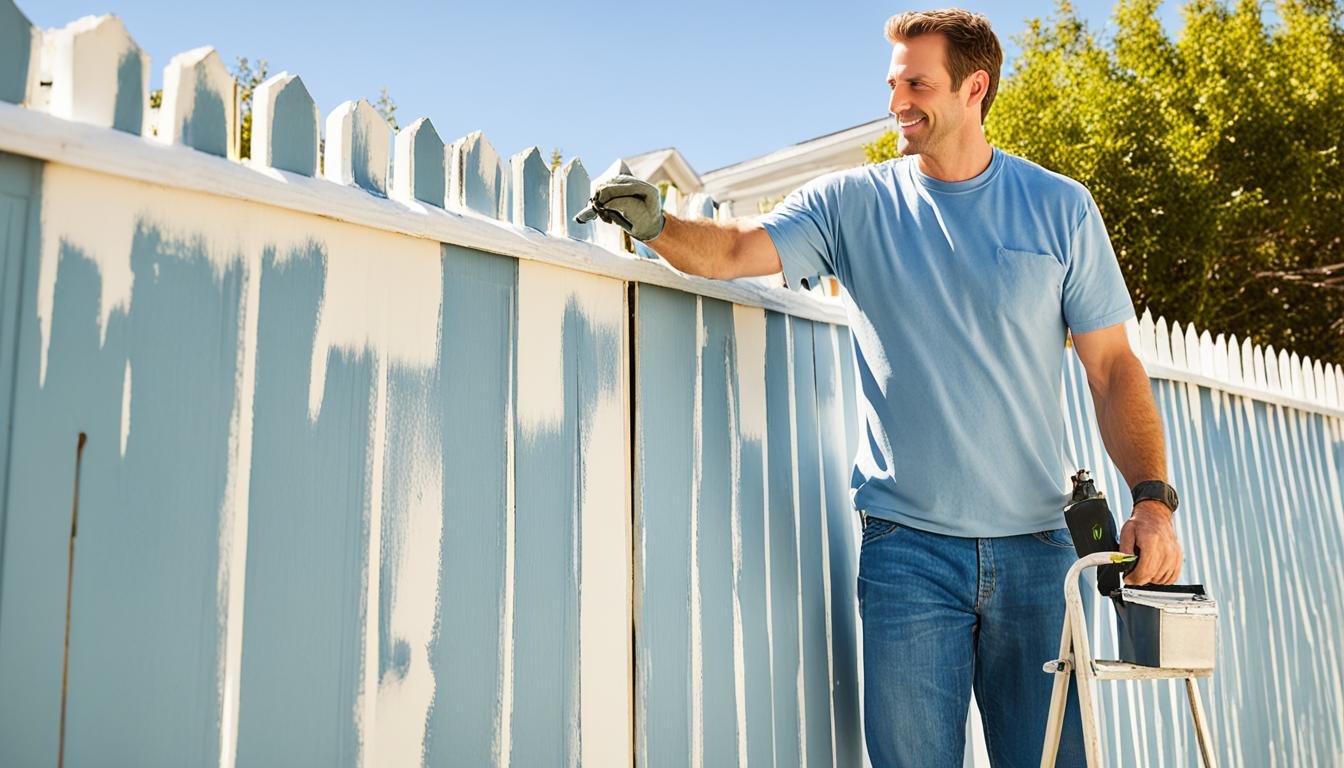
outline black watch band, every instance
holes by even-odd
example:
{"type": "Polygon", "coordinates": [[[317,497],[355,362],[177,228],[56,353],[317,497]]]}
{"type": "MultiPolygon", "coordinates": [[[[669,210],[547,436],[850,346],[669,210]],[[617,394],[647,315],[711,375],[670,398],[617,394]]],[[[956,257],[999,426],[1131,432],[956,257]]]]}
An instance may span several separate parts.
{"type": "Polygon", "coordinates": [[[1163,503],[1174,513],[1178,506],[1179,500],[1175,489],[1161,480],[1147,480],[1139,483],[1133,487],[1132,492],[1133,503],[1137,505],[1142,500],[1155,500],[1163,503]]]}

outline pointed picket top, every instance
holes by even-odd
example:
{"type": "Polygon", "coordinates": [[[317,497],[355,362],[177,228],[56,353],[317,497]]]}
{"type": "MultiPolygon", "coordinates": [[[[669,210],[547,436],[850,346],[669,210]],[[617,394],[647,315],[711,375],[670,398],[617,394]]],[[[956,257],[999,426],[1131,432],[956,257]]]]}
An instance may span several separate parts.
{"type": "Polygon", "coordinates": [[[585,241],[593,239],[593,222],[578,223],[573,219],[588,203],[591,193],[591,184],[587,171],[578,157],[572,159],[552,174],[551,196],[552,214],[549,231],[552,235],[585,241]]]}
{"type": "Polygon", "coordinates": [[[1265,373],[1265,378],[1266,388],[1272,392],[1281,393],[1284,389],[1281,378],[1281,373],[1279,367],[1279,359],[1272,345],[1266,345],[1264,349],[1265,373]]]}
{"type": "Polygon", "coordinates": [[[547,231],[550,215],[551,170],[538,147],[534,146],[514,155],[510,160],[511,179],[510,184],[512,206],[511,221],[517,225],[529,227],[543,232],[547,231]]]}
{"type": "Polygon", "coordinates": [[[320,112],[300,76],[282,72],[267,79],[254,90],[250,153],[252,161],[260,165],[290,172],[309,177],[316,175],[319,167],[318,155],[320,144],[320,112]]]}
{"type": "Polygon", "coordinates": [[[1324,405],[1326,396],[1325,379],[1325,372],[1323,364],[1318,360],[1314,360],[1312,366],[1312,385],[1315,401],[1324,405]]]}
{"type": "Polygon", "coordinates": [[[449,202],[452,207],[474,211],[494,219],[506,219],[506,175],[499,155],[481,131],[475,131],[453,143],[450,159],[450,173],[454,181],[449,202]]]}
{"type": "Polygon", "coordinates": [[[12,0],[0,0],[0,101],[16,104],[30,104],[37,87],[42,34],[19,9],[12,0]]]}
{"type": "Polygon", "coordinates": [[[1242,382],[1246,385],[1254,387],[1257,383],[1255,372],[1255,348],[1249,337],[1243,339],[1240,356],[1242,363],[1242,382]]]}
{"type": "Polygon", "coordinates": [[[1258,344],[1253,347],[1253,375],[1252,379],[1255,387],[1262,391],[1269,391],[1269,380],[1267,370],[1265,349],[1258,344]]]}
{"type": "Polygon", "coordinates": [[[1243,367],[1240,349],[1237,338],[1234,333],[1227,339],[1226,350],[1227,380],[1232,383],[1241,385],[1244,381],[1243,376],[1243,367]]]}
{"type": "Polygon", "coordinates": [[[1324,399],[1327,405],[1337,408],[1341,406],[1340,395],[1341,397],[1341,389],[1344,389],[1344,380],[1337,378],[1339,372],[1334,364],[1330,363],[1325,366],[1324,375],[1324,388],[1325,394],[1324,399]]]}
{"type": "MultiPolygon", "coordinates": [[[[1215,374],[1216,368],[1215,359],[1217,355],[1214,349],[1214,337],[1208,331],[1204,331],[1199,336],[1198,342],[1199,346],[1199,373],[1210,377],[1215,374]]],[[[1187,341],[1196,333],[1192,324],[1185,328],[1185,337],[1187,341]]]]}
{"type": "Polygon", "coordinates": [[[1185,327],[1185,346],[1187,358],[1186,366],[1189,371],[1199,374],[1204,374],[1203,361],[1199,336],[1194,329],[1193,323],[1188,323],[1185,327]]]}
{"type": "Polygon", "coordinates": [[[457,201],[461,199],[462,177],[461,148],[466,138],[460,138],[447,144],[445,148],[445,165],[447,174],[446,183],[446,196],[445,207],[461,208],[457,201]]]}
{"type": "Polygon", "coordinates": [[[1294,379],[1300,379],[1300,369],[1294,370],[1298,367],[1294,365],[1286,349],[1280,349],[1278,359],[1278,369],[1280,377],[1280,388],[1283,393],[1291,395],[1295,394],[1294,387],[1294,379]]]}
{"type": "Polygon", "coordinates": [[[1317,394],[1319,390],[1317,386],[1317,370],[1309,356],[1304,356],[1301,360],[1302,397],[1308,401],[1317,402],[1317,394]]]}
{"type": "Polygon", "coordinates": [[[1334,377],[1335,405],[1344,407],[1344,366],[1336,364],[1334,367],[1334,377]]]}
{"type": "Polygon", "coordinates": [[[386,195],[392,128],[382,116],[363,98],[344,102],[327,115],[325,131],[326,137],[323,175],[329,180],[346,186],[357,186],[379,195],[386,195]]]}
{"type": "Polygon", "coordinates": [[[175,55],[165,68],[163,96],[158,119],[158,138],[165,143],[183,145],[214,155],[237,159],[236,141],[238,113],[236,83],[213,46],[205,46],[175,55]]]}
{"type": "Polygon", "coordinates": [[[703,219],[714,220],[716,205],[712,197],[706,193],[693,193],[686,201],[683,214],[690,219],[703,219]]]}
{"type": "MultiPolygon", "coordinates": [[[[1212,360],[1211,367],[1206,371],[1221,381],[1227,381],[1229,377],[1229,358],[1227,340],[1221,332],[1212,342],[1212,360]]],[[[1201,337],[1201,346],[1203,343],[1203,337],[1201,337]]],[[[1206,330],[1204,337],[1208,335],[1206,330]]]]}
{"type": "Polygon", "coordinates": [[[440,207],[444,207],[446,196],[445,144],[428,118],[419,118],[395,135],[394,147],[393,197],[406,202],[417,201],[440,207]]]}
{"type": "Polygon", "coordinates": [[[1305,389],[1302,373],[1301,359],[1295,352],[1288,356],[1285,349],[1281,354],[1281,370],[1287,369],[1289,375],[1284,377],[1287,392],[1297,397],[1303,397],[1305,389]]]}
{"type": "Polygon", "coordinates": [[[48,112],[62,118],[137,134],[141,134],[148,102],[149,57],[133,40],[118,16],[85,16],[60,29],[47,32],[43,47],[43,70],[52,80],[48,112]]]}
{"type": "Polygon", "coordinates": [[[1173,322],[1171,326],[1170,336],[1171,346],[1171,360],[1173,367],[1183,370],[1189,370],[1189,364],[1187,354],[1187,348],[1185,336],[1181,329],[1179,322],[1173,322]]]}
{"type": "Polygon", "coordinates": [[[1141,332],[1137,318],[1132,317],[1124,322],[1124,326],[1128,343],[1131,350],[1141,361],[1145,359],[1145,355],[1142,351],[1141,332]]]}
{"type": "Polygon", "coordinates": [[[721,222],[728,221],[734,217],[733,210],[733,201],[726,200],[718,203],[715,218],[721,222]]]}
{"type": "Polygon", "coordinates": [[[1167,366],[1173,366],[1173,362],[1171,350],[1171,341],[1167,323],[1164,316],[1159,316],[1154,326],[1154,341],[1156,349],[1156,361],[1160,364],[1167,366]]]}
{"type": "MultiPolygon", "coordinates": [[[[595,228],[594,241],[610,250],[620,253],[635,253],[634,240],[618,226],[594,220],[595,228]]],[[[595,188],[601,183],[617,175],[630,175],[630,167],[622,160],[618,159],[594,179],[591,185],[595,188]]]]}
{"type": "Polygon", "coordinates": [[[684,197],[679,189],[674,185],[669,184],[663,194],[662,206],[664,211],[672,214],[675,216],[681,216],[683,212],[684,197]]]}
{"type": "Polygon", "coordinates": [[[1151,311],[1146,307],[1138,321],[1137,344],[1130,344],[1135,348],[1137,353],[1143,360],[1157,362],[1157,347],[1155,337],[1155,326],[1151,311]]]}

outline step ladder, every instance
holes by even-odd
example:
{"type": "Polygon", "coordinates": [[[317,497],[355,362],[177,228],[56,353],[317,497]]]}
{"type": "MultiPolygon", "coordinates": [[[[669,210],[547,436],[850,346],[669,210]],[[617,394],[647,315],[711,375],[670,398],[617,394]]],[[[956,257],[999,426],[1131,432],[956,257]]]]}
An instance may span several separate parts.
{"type": "Polygon", "coordinates": [[[1086,556],[1076,561],[1064,579],[1066,614],[1062,632],[1059,657],[1044,664],[1043,670],[1055,676],[1041,759],[1041,768],[1054,768],[1056,760],[1066,705],[1070,675],[1077,673],[1077,687],[1088,768],[1103,768],[1104,764],[1098,731],[1094,681],[1127,680],[1184,679],[1201,758],[1205,768],[1216,768],[1217,764],[1205,712],[1195,678],[1212,676],[1212,669],[1189,669],[1141,666],[1118,661],[1092,659],[1086,621],[1078,583],[1083,570],[1113,563],[1120,553],[1102,552],[1086,556]]]}

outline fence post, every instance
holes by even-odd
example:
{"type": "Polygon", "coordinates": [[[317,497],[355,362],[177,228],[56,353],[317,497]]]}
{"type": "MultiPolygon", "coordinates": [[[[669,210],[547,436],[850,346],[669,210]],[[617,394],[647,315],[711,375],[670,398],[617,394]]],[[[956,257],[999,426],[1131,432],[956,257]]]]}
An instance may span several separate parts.
{"type": "Polygon", "coordinates": [[[179,54],[171,59],[164,71],[163,99],[159,114],[158,138],[165,143],[184,145],[213,155],[237,159],[237,130],[238,112],[236,83],[213,46],[206,46],[179,54]]]}
{"type": "Polygon", "coordinates": [[[363,98],[356,101],[345,101],[327,116],[324,173],[326,178],[339,184],[357,186],[379,195],[386,195],[390,146],[392,139],[392,128],[381,115],[363,98]]]}
{"type": "Polygon", "coordinates": [[[283,71],[259,85],[253,95],[253,115],[251,131],[251,159],[262,166],[291,172],[308,177],[316,175],[318,169],[319,131],[320,114],[314,101],[300,77],[283,71]]]}
{"type": "Polygon", "coordinates": [[[52,81],[49,111],[51,115],[140,135],[145,121],[149,58],[133,40],[118,17],[110,15],[84,17],[50,33],[43,50],[44,57],[49,52],[52,59],[42,67],[50,73],[52,81]]]}
{"type": "Polygon", "coordinates": [[[403,201],[417,200],[438,207],[443,207],[445,202],[445,146],[429,118],[420,118],[396,135],[394,156],[393,197],[403,201]]]}

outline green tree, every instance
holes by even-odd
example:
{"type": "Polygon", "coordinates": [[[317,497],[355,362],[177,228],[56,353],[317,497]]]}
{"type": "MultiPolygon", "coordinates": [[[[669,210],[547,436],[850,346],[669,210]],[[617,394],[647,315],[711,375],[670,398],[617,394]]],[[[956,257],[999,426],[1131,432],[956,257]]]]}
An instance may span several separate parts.
{"type": "Polygon", "coordinates": [[[246,57],[237,57],[232,73],[238,88],[240,109],[239,122],[240,129],[239,142],[239,157],[250,158],[250,152],[252,121],[252,98],[255,90],[268,76],[268,64],[266,59],[258,59],[254,68],[246,57]]]}
{"type": "MultiPolygon", "coordinates": [[[[1018,39],[1022,52],[1005,78],[985,129],[993,144],[1086,183],[1102,211],[1136,305],[1215,332],[1230,332],[1321,359],[1344,361],[1344,172],[1340,172],[1344,129],[1344,0],[1277,0],[1267,16],[1256,0],[1186,0],[1179,38],[1168,38],[1156,14],[1161,0],[1120,0],[1113,13],[1114,38],[1101,41],[1064,1],[1049,20],[1033,20],[1018,39]]],[[[866,147],[871,163],[895,156],[894,135],[866,147]]]]}
{"type": "Polygon", "coordinates": [[[399,130],[399,126],[396,119],[396,104],[388,92],[387,87],[380,87],[379,95],[373,106],[391,126],[395,130],[399,130]]]}

